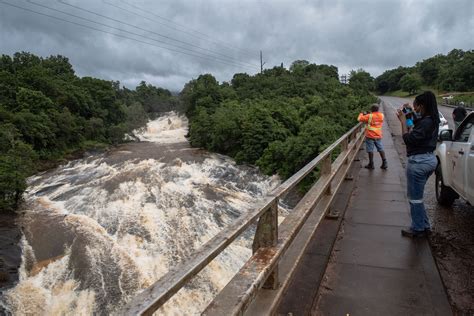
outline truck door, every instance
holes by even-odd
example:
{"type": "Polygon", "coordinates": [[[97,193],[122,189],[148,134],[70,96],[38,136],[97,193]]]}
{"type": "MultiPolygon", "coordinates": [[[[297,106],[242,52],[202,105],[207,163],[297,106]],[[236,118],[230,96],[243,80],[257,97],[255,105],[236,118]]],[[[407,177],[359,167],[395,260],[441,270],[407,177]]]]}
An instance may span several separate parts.
{"type": "Polygon", "coordinates": [[[471,155],[471,145],[470,140],[471,132],[474,122],[474,115],[469,115],[462,123],[456,131],[448,156],[449,156],[448,167],[452,167],[452,176],[453,186],[460,195],[466,198],[468,178],[468,160],[471,155]]]}
{"type": "Polygon", "coordinates": [[[467,159],[467,178],[466,193],[468,201],[473,205],[474,205],[474,128],[471,129],[470,145],[471,143],[469,155],[467,159]]]}

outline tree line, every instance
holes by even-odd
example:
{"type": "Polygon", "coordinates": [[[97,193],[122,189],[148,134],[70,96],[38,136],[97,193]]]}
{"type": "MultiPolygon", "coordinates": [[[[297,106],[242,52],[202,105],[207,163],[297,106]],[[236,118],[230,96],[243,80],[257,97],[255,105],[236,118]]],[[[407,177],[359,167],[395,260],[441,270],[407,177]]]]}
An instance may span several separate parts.
{"type": "Polygon", "coordinates": [[[446,55],[439,54],[417,63],[412,67],[400,67],[386,71],[375,79],[375,86],[377,91],[382,94],[392,91],[401,90],[414,94],[422,85],[446,91],[470,91],[474,90],[474,50],[470,50],[464,51],[460,49],[454,49],[446,55]]]}
{"type": "Polygon", "coordinates": [[[189,138],[191,145],[234,157],[237,162],[256,165],[265,173],[270,175],[277,173],[283,178],[289,177],[310,161],[356,123],[357,114],[377,99],[369,93],[369,88],[374,86],[374,79],[366,72],[362,70],[354,71],[349,86],[339,82],[338,71],[335,66],[313,64],[303,60],[293,62],[289,69],[275,67],[252,76],[244,73],[235,74],[230,82],[219,83],[211,74],[204,74],[186,84],[180,96],[190,121],[189,138]]]}
{"type": "Polygon", "coordinates": [[[134,91],[120,86],[119,82],[103,80],[90,77],[78,77],[68,59],[63,56],[52,56],[44,58],[25,52],[17,52],[13,56],[2,55],[0,59],[0,210],[10,210],[16,208],[26,187],[26,178],[40,168],[43,162],[56,161],[75,151],[122,142],[125,134],[144,125],[148,119],[158,113],[180,108],[181,104],[178,98],[172,95],[170,91],[141,82],[134,91]]]}

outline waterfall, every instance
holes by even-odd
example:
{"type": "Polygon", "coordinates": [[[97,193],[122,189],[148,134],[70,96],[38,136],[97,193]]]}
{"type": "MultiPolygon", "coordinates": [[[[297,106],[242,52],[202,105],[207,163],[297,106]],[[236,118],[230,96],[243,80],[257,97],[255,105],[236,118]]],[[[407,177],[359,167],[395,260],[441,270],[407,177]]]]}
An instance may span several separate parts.
{"type": "MultiPolygon", "coordinates": [[[[187,124],[186,118],[172,112],[147,123],[147,127],[134,133],[140,142],[125,144],[110,152],[73,161],[57,168],[29,178],[21,223],[24,235],[22,239],[22,263],[19,283],[4,294],[0,301],[12,314],[70,315],[113,314],[138,293],[159,279],[171,268],[195,252],[206,242],[255,204],[255,200],[263,196],[279,184],[279,178],[263,176],[253,167],[236,165],[230,158],[191,148],[186,140],[187,124]]],[[[198,315],[251,255],[251,235],[247,231],[194,278],[156,313],[160,315],[198,315]]]]}

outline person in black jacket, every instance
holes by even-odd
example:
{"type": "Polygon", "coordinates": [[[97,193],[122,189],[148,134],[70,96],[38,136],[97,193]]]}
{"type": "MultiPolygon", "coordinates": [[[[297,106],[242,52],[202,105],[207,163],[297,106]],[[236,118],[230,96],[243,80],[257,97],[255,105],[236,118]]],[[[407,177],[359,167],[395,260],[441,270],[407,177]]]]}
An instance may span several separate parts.
{"type": "Polygon", "coordinates": [[[414,111],[416,116],[413,129],[409,132],[407,127],[405,114],[400,110],[397,111],[397,115],[401,123],[403,138],[406,147],[408,159],[406,170],[407,182],[407,193],[409,200],[412,223],[410,228],[402,229],[402,235],[406,237],[419,237],[424,236],[431,231],[429,219],[428,219],[423,201],[423,195],[426,182],[437,166],[437,160],[433,152],[436,146],[440,119],[435,96],[432,92],[428,91],[416,97],[413,103],[414,111]]]}
{"type": "Polygon", "coordinates": [[[461,123],[467,115],[467,112],[463,105],[459,105],[454,109],[452,114],[454,122],[455,128],[454,130],[457,130],[461,123]]]}

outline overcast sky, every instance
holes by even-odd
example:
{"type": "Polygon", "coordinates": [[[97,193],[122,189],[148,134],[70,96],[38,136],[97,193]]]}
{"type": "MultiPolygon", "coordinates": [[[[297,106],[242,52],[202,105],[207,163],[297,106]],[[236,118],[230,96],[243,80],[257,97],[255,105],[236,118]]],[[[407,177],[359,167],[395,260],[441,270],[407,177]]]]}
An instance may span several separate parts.
{"type": "Polygon", "coordinates": [[[340,75],[361,67],[375,76],[400,65],[408,66],[439,53],[445,54],[454,48],[466,50],[474,49],[474,0],[279,0],[80,0],[0,0],[0,54],[11,54],[17,51],[27,51],[43,56],[60,54],[69,58],[79,76],[91,76],[118,81],[132,89],[142,80],[175,91],[180,91],[185,83],[203,73],[211,73],[220,81],[229,81],[235,73],[247,72],[252,75],[260,70],[259,50],[263,50],[264,68],[283,64],[288,68],[293,60],[304,59],[317,64],[331,64],[338,67],[340,75]]]}

